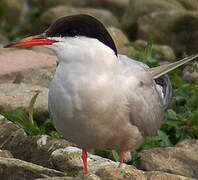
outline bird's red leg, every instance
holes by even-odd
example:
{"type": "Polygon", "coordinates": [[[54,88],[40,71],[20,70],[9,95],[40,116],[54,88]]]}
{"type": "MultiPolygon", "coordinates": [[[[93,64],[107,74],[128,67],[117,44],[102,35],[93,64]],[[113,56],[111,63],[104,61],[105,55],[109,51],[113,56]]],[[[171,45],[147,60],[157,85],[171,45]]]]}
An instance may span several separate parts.
{"type": "Polygon", "coordinates": [[[82,148],[82,157],[84,168],[84,173],[87,174],[87,152],[85,148],[82,148]]]}
{"type": "Polygon", "coordinates": [[[124,163],[124,152],[120,152],[120,163],[124,163]]]}

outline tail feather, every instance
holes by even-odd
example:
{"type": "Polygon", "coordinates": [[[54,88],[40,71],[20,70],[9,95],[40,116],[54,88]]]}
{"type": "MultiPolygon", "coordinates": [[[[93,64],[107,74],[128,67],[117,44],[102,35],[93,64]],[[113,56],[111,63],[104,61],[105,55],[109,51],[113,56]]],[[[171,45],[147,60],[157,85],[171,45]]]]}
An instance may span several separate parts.
{"type": "Polygon", "coordinates": [[[151,68],[148,70],[151,72],[153,79],[156,79],[165,74],[173,70],[182,65],[187,63],[188,62],[189,62],[198,57],[198,54],[194,55],[192,55],[176,62],[168,64],[162,65],[157,67],[151,68]]]}

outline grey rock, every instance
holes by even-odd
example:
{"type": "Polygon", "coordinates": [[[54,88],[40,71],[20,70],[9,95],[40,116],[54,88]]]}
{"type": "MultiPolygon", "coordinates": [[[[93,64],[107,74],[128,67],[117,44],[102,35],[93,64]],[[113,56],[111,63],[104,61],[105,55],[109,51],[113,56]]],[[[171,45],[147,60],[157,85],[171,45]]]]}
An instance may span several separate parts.
{"type": "Polygon", "coordinates": [[[0,150],[0,157],[9,158],[13,158],[13,156],[10,151],[6,150],[0,150]]]}
{"type": "Polygon", "coordinates": [[[27,136],[23,130],[15,124],[5,119],[1,119],[3,120],[0,120],[0,148],[8,150],[12,153],[14,157],[20,159],[40,165],[51,168],[53,168],[50,157],[52,152],[56,150],[57,149],[66,147],[72,144],[63,139],[58,139],[50,137],[45,135],[41,136],[27,136]]]}
{"type": "Polygon", "coordinates": [[[143,171],[135,169],[136,168],[132,168],[129,166],[126,168],[127,167],[123,168],[106,168],[100,169],[96,172],[96,176],[97,174],[101,179],[102,180],[123,180],[121,179],[128,180],[147,180],[147,177],[145,176],[143,171]]]}
{"type": "Polygon", "coordinates": [[[174,48],[175,51],[177,55],[183,55],[183,52],[186,52],[190,54],[196,53],[198,49],[197,46],[197,38],[198,36],[197,31],[197,27],[196,25],[198,21],[198,12],[192,11],[163,11],[159,12],[154,12],[148,15],[142,17],[138,19],[137,26],[138,27],[137,34],[138,38],[146,40],[154,40],[155,43],[160,44],[166,44],[174,48]]]}
{"type": "Polygon", "coordinates": [[[26,137],[26,135],[24,131],[18,126],[10,121],[7,120],[3,118],[1,119],[0,120],[0,149],[4,150],[8,150],[13,154],[14,154],[10,147],[9,146],[9,145],[13,145],[14,142],[17,142],[19,144],[20,141],[26,137]]]}
{"type": "Polygon", "coordinates": [[[44,178],[34,179],[37,180],[101,180],[97,175],[93,174],[88,174],[90,175],[84,175],[76,177],[67,177],[69,176],[65,177],[54,177],[44,178]]]}
{"type": "MultiPolygon", "coordinates": [[[[58,149],[51,153],[52,162],[57,169],[63,171],[72,172],[75,174],[83,174],[83,163],[81,157],[81,153],[82,153],[81,149],[80,149],[76,147],[69,147],[62,149],[58,149]]],[[[87,166],[88,164],[88,173],[90,174],[94,173],[98,170],[102,168],[106,168],[110,167],[113,168],[117,168],[119,165],[119,163],[111,160],[100,157],[96,155],[91,155],[93,154],[88,153],[87,166]]],[[[129,167],[125,164],[122,164],[122,168],[126,168],[129,167]]],[[[132,170],[134,167],[131,166],[132,170]]]]}
{"type": "Polygon", "coordinates": [[[103,0],[100,1],[96,0],[80,0],[82,1],[76,0],[71,0],[67,1],[63,0],[56,1],[52,0],[41,0],[43,1],[37,0],[29,0],[29,4],[33,7],[36,7],[42,10],[43,11],[52,7],[59,6],[69,6],[82,7],[93,6],[97,6],[95,7],[101,6],[101,1],[103,1],[103,0]]]}
{"type": "Polygon", "coordinates": [[[18,159],[10,158],[1,158],[0,156],[0,179],[3,180],[28,180],[32,180],[36,178],[44,177],[57,176],[64,176],[66,175],[62,172],[51,169],[46,168],[30,163],[18,159]]]}
{"type": "Polygon", "coordinates": [[[15,74],[15,78],[13,82],[13,83],[18,84],[22,83],[23,84],[37,85],[39,86],[46,87],[48,88],[53,77],[56,67],[52,67],[52,68],[45,69],[41,68],[42,69],[37,68],[29,69],[23,71],[17,72],[16,76],[15,74]]]}
{"type": "Polygon", "coordinates": [[[193,178],[188,178],[183,176],[166,173],[163,172],[153,171],[148,172],[130,168],[130,167],[122,169],[123,168],[113,168],[99,169],[96,173],[100,178],[102,180],[123,180],[121,179],[128,180],[196,180],[193,178]]]}
{"type": "Polygon", "coordinates": [[[41,85],[48,86],[49,83],[52,75],[57,65],[57,60],[56,56],[47,54],[46,53],[36,52],[29,50],[15,50],[1,49],[2,47],[0,49],[0,65],[1,69],[0,74],[0,83],[13,83],[13,82],[17,83],[26,82],[30,84],[37,84],[41,85]]]}
{"type": "Polygon", "coordinates": [[[194,151],[198,146],[198,140],[196,139],[185,139],[181,141],[177,144],[176,143],[176,147],[188,148],[191,147],[194,151]]]}
{"type": "Polygon", "coordinates": [[[3,43],[1,44],[0,45],[0,58],[1,56],[2,55],[8,53],[14,50],[11,48],[4,48],[4,46],[8,43],[3,43]]]}
{"type": "MultiPolygon", "coordinates": [[[[131,38],[135,38],[138,28],[137,22],[140,22],[141,20],[139,18],[149,15],[153,13],[167,11],[172,11],[170,10],[178,11],[182,11],[186,9],[176,0],[148,0],[131,0],[125,13],[122,19],[122,25],[123,29],[127,32],[130,37],[131,38]]],[[[164,23],[164,25],[167,25],[167,23],[164,23]]],[[[144,23],[144,22],[145,21],[141,22],[144,23]]]]}
{"type": "MultiPolygon", "coordinates": [[[[154,51],[155,52],[161,55],[162,56],[158,58],[161,60],[166,60],[164,61],[174,62],[176,58],[176,57],[172,48],[166,45],[163,45],[153,44],[152,48],[154,51]]],[[[144,51],[146,46],[147,46],[147,42],[143,40],[138,40],[134,42],[135,49],[139,50],[143,52],[144,51]]]]}
{"type": "Polygon", "coordinates": [[[80,180],[84,178],[78,177],[50,177],[48,178],[43,178],[33,179],[36,180],[80,180]]]}
{"type": "Polygon", "coordinates": [[[54,168],[54,166],[51,162],[51,154],[54,150],[66,147],[72,144],[63,139],[58,139],[50,137],[46,135],[42,135],[44,136],[29,136],[23,139],[19,142],[15,142],[9,145],[12,150],[13,154],[15,153],[15,157],[30,162],[46,167],[50,168],[54,168]],[[22,147],[17,147],[17,144],[21,144],[22,147]]]}
{"type": "Polygon", "coordinates": [[[98,175],[93,174],[85,176],[77,177],[60,177],[54,178],[56,177],[48,178],[40,178],[35,180],[196,180],[193,178],[189,178],[182,176],[172,174],[161,172],[155,171],[149,172],[145,172],[138,170],[132,170],[131,172],[129,168],[125,170],[123,169],[117,168],[115,169],[109,168],[105,169],[100,169],[96,174],[98,175]]]}
{"type": "Polygon", "coordinates": [[[76,8],[69,6],[58,6],[51,8],[44,12],[38,20],[32,25],[32,29],[35,34],[36,32],[40,33],[48,28],[51,24],[53,22],[57,19],[61,17],[70,15],[79,14],[84,13],[82,14],[87,14],[91,15],[95,17],[101,21],[107,26],[118,26],[118,21],[116,18],[110,11],[102,9],[86,8],[76,8]]]}
{"type": "Polygon", "coordinates": [[[197,11],[198,9],[198,1],[196,0],[178,0],[182,5],[184,7],[188,10],[192,10],[197,11]]]}
{"type": "Polygon", "coordinates": [[[161,172],[159,171],[152,171],[148,172],[150,171],[145,171],[144,173],[147,178],[147,180],[196,180],[196,179],[183,176],[173,174],[161,172]]]}
{"type": "Polygon", "coordinates": [[[25,0],[12,0],[6,1],[8,0],[2,0],[1,3],[1,7],[5,8],[2,11],[1,19],[1,23],[5,25],[6,26],[13,26],[11,25],[16,24],[17,21],[19,21],[22,14],[24,10],[25,2],[25,0]]]}
{"type": "MultiPolygon", "coordinates": [[[[30,163],[21,160],[9,158],[0,158],[0,179],[4,180],[25,179],[56,180],[110,180],[124,179],[147,180],[195,180],[195,179],[173,174],[156,171],[144,172],[146,171],[139,170],[132,166],[124,164],[118,167],[119,163],[94,155],[88,154],[88,175],[83,175],[83,164],[81,158],[81,150],[78,148],[69,146],[69,147],[62,149],[70,144],[62,139],[55,139],[48,136],[27,136],[21,128],[9,121],[1,118],[0,121],[0,149],[8,149],[12,153],[14,157],[33,162],[48,167],[64,171],[68,172],[65,174],[61,172],[46,168],[30,163]],[[68,177],[65,175],[79,175],[76,177],[68,177]],[[61,178],[56,176],[65,176],[61,178]]],[[[192,170],[196,169],[196,164],[194,164],[197,147],[197,140],[187,140],[177,144],[176,148],[183,148],[187,150],[187,155],[184,153],[180,156],[188,158],[183,160],[185,164],[181,165],[185,168],[188,163],[195,166],[192,170]],[[192,149],[188,149],[190,145],[192,149]]],[[[178,166],[171,164],[170,159],[166,160],[168,166],[177,168],[178,166]]],[[[148,166],[154,167],[156,162],[153,162],[153,164],[148,166]]],[[[161,160],[159,156],[157,163],[161,160]]],[[[175,153],[180,153],[177,150],[175,153]]],[[[167,154],[167,152],[163,154],[167,154]]],[[[177,157],[174,153],[175,157],[177,157]]]]}
{"type": "Polygon", "coordinates": [[[77,148],[73,147],[68,147],[63,149],[58,149],[52,152],[51,156],[52,162],[54,166],[57,169],[62,171],[73,172],[74,174],[78,174],[80,170],[81,174],[83,171],[83,164],[81,158],[81,150],[77,148]]]}
{"type": "Polygon", "coordinates": [[[8,40],[6,36],[0,31],[0,43],[3,44],[7,44],[8,42],[8,40]]]}
{"type": "Polygon", "coordinates": [[[198,173],[197,169],[198,165],[198,157],[197,153],[198,145],[198,140],[186,140],[183,142],[179,143],[176,147],[158,148],[150,150],[146,150],[141,153],[140,164],[140,168],[149,171],[162,171],[180,175],[193,178],[198,178],[198,173]]]}
{"type": "Polygon", "coordinates": [[[198,82],[198,64],[197,62],[193,62],[193,64],[189,65],[184,68],[182,78],[185,82],[190,83],[198,82]]]}
{"type": "Polygon", "coordinates": [[[129,41],[127,37],[120,29],[114,27],[111,27],[107,28],[107,29],[111,35],[115,43],[119,54],[124,54],[130,56],[132,56],[134,54],[134,50],[132,46],[131,46],[129,41]]]}
{"type": "Polygon", "coordinates": [[[35,92],[40,92],[35,104],[34,109],[35,111],[35,115],[41,119],[46,119],[44,118],[48,117],[48,89],[40,86],[35,86],[28,84],[0,84],[0,111],[5,112],[11,112],[18,108],[28,111],[29,105],[30,102],[32,97],[37,93],[35,92]]]}
{"type": "Polygon", "coordinates": [[[116,15],[120,17],[128,6],[129,2],[129,0],[121,0],[123,1],[117,0],[80,0],[82,1],[76,0],[71,0],[67,1],[63,0],[56,1],[52,0],[41,0],[43,1],[35,0],[29,0],[29,2],[32,7],[36,7],[43,11],[52,7],[59,6],[65,6],[82,7],[89,7],[104,8],[110,10],[116,15]]]}
{"type": "Polygon", "coordinates": [[[112,11],[120,20],[122,16],[128,7],[129,3],[130,0],[101,0],[102,5],[101,3],[100,7],[103,8],[108,9],[112,11]]]}
{"type": "MultiPolygon", "coordinates": [[[[54,56],[55,54],[52,50],[43,46],[34,46],[30,49],[36,52],[38,52],[41,53],[39,52],[44,53],[54,56]]],[[[58,61],[58,60],[59,59],[55,60],[58,61]]]]}

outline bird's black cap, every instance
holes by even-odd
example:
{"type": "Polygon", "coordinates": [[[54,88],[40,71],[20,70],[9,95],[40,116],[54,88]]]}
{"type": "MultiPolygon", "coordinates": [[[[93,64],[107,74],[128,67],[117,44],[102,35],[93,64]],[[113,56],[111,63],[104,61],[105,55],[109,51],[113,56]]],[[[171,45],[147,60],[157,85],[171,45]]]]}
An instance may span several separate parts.
{"type": "Polygon", "coordinates": [[[99,21],[95,18],[89,15],[83,14],[77,14],[79,15],[75,15],[63,17],[55,21],[45,32],[46,37],[67,37],[80,36],[84,36],[97,39],[112,49],[115,53],[117,56],[117,50],[114,42],[108,31],[106,29],[104,25],[99,21]]]}

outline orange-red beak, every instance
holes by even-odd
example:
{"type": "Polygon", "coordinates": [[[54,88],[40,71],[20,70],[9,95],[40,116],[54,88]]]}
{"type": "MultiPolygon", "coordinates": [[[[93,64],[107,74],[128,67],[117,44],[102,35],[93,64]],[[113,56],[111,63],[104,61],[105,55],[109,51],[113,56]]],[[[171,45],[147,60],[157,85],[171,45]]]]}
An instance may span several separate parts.
{"type": "Polygon", "coordinates": [[[57,41],[49,39],[45,37],[43,36],[45,35],[40,34],[42,35],[29,36],[31,37],[24,38],[18,41],[14,42],[13,42],[5,46],[4,47],[4,48],[15,47],[29,47],[43,45],[50,45],[56,42],[57,42],[57,41]]]}

